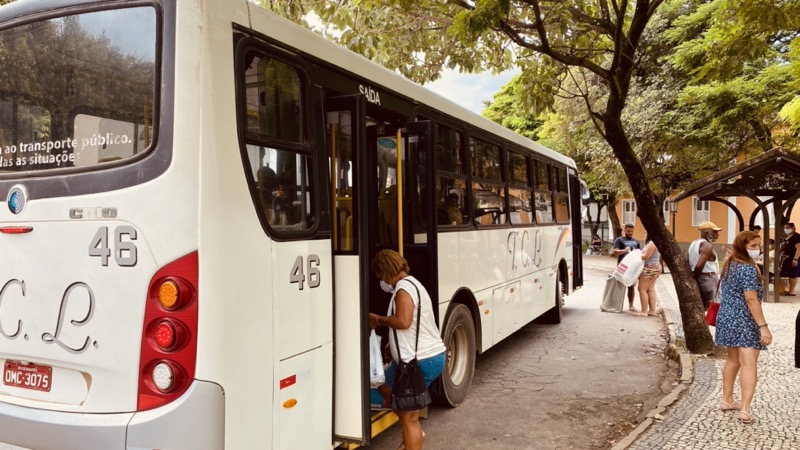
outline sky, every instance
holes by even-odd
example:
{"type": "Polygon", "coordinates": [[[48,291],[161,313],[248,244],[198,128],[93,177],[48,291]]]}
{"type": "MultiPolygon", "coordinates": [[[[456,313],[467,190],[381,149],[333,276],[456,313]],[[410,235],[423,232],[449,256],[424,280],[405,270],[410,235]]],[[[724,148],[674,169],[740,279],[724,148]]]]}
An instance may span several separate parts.
{"type": "Polygon", "coordinates": [[[485,72],[478,74],[463,74],[451,69],[446,69],[439,80],[424,85],[425,87],[450,100],[478,114],[482,112],[485,107],[483,102],[492,100],[494,94],[500,91],[501,87],[512,79],[516,72],[508,71],[494,76],[491,72],[485,72]]]}

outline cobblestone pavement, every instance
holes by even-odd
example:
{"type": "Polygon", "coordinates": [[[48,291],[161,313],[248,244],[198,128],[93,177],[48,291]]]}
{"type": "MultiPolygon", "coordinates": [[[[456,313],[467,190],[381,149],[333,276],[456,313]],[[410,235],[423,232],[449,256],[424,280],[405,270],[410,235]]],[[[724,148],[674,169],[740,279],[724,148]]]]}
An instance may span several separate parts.
{"type": "MultiPolygon", "coordinates": [[[[718,407],[721,396],[721,370],[725,360],[682,353],[681,360],[685,383],[677,387],[664,402],[664,407],[651,413],[649,419],[612,450],[741,449],[800,450],[800,371],[794,364],[795,323],[800,303],[797,297],[782,297],[780,303],[762,303],[764,312],[774,338],[769,350],[761,352],[758,364],[758,381],[752,408],[756,421],[749,425],[740,424],[736,412],[721,412],[718,407]]],[[[659,306],[674,338],[683,339],[683,331],[676,292],[670,274],[664,274],[658,279],[657,292],[659,306]]],[[[613,266],[615,259],[603,256],[586,256],[586,265],[613,266]]],[[[737,379],[735,397],[740,398],[737,379]]]]}

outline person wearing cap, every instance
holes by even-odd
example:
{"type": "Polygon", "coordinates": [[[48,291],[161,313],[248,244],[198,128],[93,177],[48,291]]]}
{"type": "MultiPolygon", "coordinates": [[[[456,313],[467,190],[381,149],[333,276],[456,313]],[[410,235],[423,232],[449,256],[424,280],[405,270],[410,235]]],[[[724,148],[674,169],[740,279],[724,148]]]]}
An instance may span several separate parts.
{"type": "Polygon", "coordinates": [[[783,283],[784,289],[783,295],[792,296],[796,295],[795,290],[797,283],[797,278],[800,273],[800,264],[797,262],[800,257],[800,236],[796,232],[794,223],[788,221],[783,228],[787,238],[780,244],[781,264],[780,276],[785,279],[788,279],[788,287],[786,282],[783,283]]]}
{"type": "Polygon", "coordinates": [[[719,265],[717,255],[713,248],[712,243],[716,241],[719,236],[720,227],[716,226],[713,222],[705,221],[698,225],[698,229],[700,232],[700,237],[691,243],[688,252],[688,259],[699,288],[703,304],[704,310],[708,310],[710,302],[715,298],[718,287],[718,281],[719,265]]]}
{"type": "MultiPolygon", "coordinates": [[[[624,224],[623,235],[617,238],[612,245],[612,253],[618,257],[617,265],[619,264],[626,255],[635,249],[642,249],[638,240],[633,239],[634,228],[634,224],[624,224]]],[[[637,311],[634,305],[635,292],[636,288],[636,283],[627,288],[627,293],[629,304],[629,311],[633,312],[637,311]]]]}

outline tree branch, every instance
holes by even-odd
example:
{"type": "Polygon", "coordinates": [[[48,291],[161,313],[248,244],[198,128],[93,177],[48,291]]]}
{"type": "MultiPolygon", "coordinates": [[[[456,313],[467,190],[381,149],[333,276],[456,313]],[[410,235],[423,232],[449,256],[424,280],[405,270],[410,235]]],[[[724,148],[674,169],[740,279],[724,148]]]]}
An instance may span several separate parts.
{"type": "Polygon", "coordinates": [[[585,24],[599,32],[606,35],[613,36],[614,31],[613,24],[608,20],[593,17],[584,13],[579,8],[575,7],[569,9],[569,11],[575,21],[581,23],[585,24]]]}
{"type": "Polygon", "coordinates": [[[610,79],[611,75],[607,70],[585,57],[575,57],[558,51],[550,47],[546,30],[542,19],[538,1],[534,0],[527,0],[526,3],[530,4],[534,10],[536,18],[532,28],[536,30],[539,40],[542,44],[538,45],[528,41],[503,18],[500,22],[500,30],[508,36],[518,45],[543,54],[565,65],[583,67],[605,79],[610,79]]]}
{"type": "Polygon", "coordinates": [[[611,22],[610,13],[608,8],[608,4],[607,0],[600,0],[600,9],[604,20],[610,24],[611,22]]]}
{"type": "Polygon", "coordinates": [[[601,126],[604,117],[602,113],[595,111],[589,98],[590,93],[588,88],[588,83],[586,79],[585,74],[581,71],[582,82],[579,82],[572,71],[568,67],[567,74],[571,79],[579,94],[573,94],[567,90],[564,86],[560,86],[560,89],[571,94],[575,98],[581,98],[586,106],[588,113],[593,125],[600,135],[605,138],[604,128],[601,126]],[[585,91],[581,88],[581,85],[586,85],[587,87],[585,91]]]}

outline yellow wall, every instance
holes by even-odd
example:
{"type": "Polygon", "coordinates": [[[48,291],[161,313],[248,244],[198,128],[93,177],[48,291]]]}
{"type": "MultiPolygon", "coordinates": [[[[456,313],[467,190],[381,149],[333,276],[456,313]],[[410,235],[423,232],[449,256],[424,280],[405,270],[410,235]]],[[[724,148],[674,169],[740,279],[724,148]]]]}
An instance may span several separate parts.
{"type": "MultiPolygon", "coordinates": [[[[692,223],[692,208],[693,202],[692,197],[679,202],[678,209],[674,215],[669,214],[667,229],[675,232],[676,240],[686,249],[689,243],[700,237],[700,232],[692,223]],[[672,218],[676,219],[673,226],[672,218]]],[[[715,244],[720,245],[730,244],[735,236],[739,232],[736,214],[728,206],[718,202],[710,201],[710,220],[723,230],[715,244]],[[734,226],[735,230],[730,230],[730,223],[734,226]]],[[[743,217],[743,229],[749,229],[749,220],[752,213],[756,208],[756,203],[745,197],[727,198],[736,205],[743,217]]],[[[645,231],[637,215],[634,230],[634,238],[643,241],[645,231]]],[[[800,229],[800,204],[791,214],[790,220],[800,229]]],[[[616,209],[621,222],[623,217],[622,200],[620,200],[616,209]]],[[[771,231],[770,238],[775,239],[775,232],[771,231]]],[[[771,227],[775,226],[774,222],[771,227]]]]}

